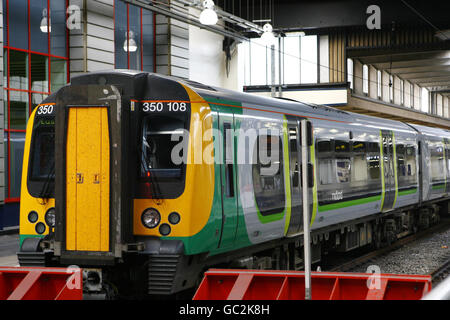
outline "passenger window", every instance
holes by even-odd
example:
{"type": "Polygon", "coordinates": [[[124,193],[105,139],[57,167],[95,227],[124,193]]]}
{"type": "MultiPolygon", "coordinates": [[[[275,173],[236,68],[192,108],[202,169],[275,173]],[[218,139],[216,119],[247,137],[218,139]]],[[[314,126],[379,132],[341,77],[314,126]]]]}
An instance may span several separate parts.
{"type": "Polygon", "coordinates": [[[337,140],[335,140],[335,151],[338,152],[348,152],[350,151],[349,146],[349,142],[345,141],[337,140]]]}
{"type": "Polygon", "coordinates": [[[431,174],[432,182],[435,183],[443,183],[444,179],[444,175],[443,174],[445,171],[443,155],[443,148],[441,144],[437,143],[430,143],[431,165],[431,174]]]}
{"type": "Polygon", "coordinates": [[[338,140],[322,140],[317,142],[318,154],[319,183],[323,185],[339,183],[346,183],[351,181],[351,167],[350,148],[350,144],[348,141],[338,140]],[[348,158],[347,156],[343,153],[348,153],[348,158]]]}
{"type": "Polygon", "coordinates": [[[252,173],[256,204],[262,216],[280,213],[285,209],[285,198],[283,166],[283,161],[282,142],[280,136],[264,135],[260,135],[256,140],[254,152],[257,156],[257,162],[252,167],[252,173]],[[268,161],[260,156],[265,154],[271,161],[268,163],[263,163],[268,161]]]}
{"type": "Polygon", "coordinates": [[[360,181],[367,181],[368,177],[368,167],[366,157],[365,155],[366,151],[366,142],[359,141],[355,141],[352,145],[353,157],[353,170],[351,170],[351,181],[357,182],[360,181]]]}
{"type": "Polygon", "coordinates": [[[379,156],[377,155],[370,155],[367,157],[369,173],[369,177],[374,180],[376,180],[380,179],[380,165],[379,156]]]}
{"type": "Polygon", "coordinates": [[[350,159],[336,159],[336,169],[337,181],[340,183],[350,182],[351,170],[351,164],[350,159]]]}

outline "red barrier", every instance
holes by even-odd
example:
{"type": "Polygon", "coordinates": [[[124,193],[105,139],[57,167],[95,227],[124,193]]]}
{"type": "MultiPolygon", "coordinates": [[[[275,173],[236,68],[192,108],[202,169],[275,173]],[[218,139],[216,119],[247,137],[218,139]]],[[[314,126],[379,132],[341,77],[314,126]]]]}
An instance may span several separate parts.
{"type": "MultiPolygon", "coordinates": [[[[304,272],[290,271],[244,270],[231,270],[211,269],[206,272],[202,281],[194,296],[193,300],[305,300],[305,285],[304,272]]],[[[312,300],[419,300],[431,290],[431,276],[425,275],[405,275],[383,274],[355,273],[312,272],[311,281],[312,300]]]]}
{"type": "Polygon", "coordinates": [[[0,267],[0,300],[80,300],[83,298],[82,285],[82,273],[81,269],[52,268],[26,267],[0,267]]]}

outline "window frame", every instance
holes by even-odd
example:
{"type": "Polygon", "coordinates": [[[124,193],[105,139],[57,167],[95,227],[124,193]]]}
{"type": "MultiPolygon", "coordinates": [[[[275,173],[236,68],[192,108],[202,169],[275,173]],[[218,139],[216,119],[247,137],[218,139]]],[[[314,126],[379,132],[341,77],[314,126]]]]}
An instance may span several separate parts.
{"type": "MultiPolygon", "coordinates": [[[[6,80],[3,87],[3,91],[6,98],[3,106],[6,113],[4,130],[5,152],[6,163],[5,170],[5,203],[16,203],[20,201],[20,195],[11,195],[11,167],[12,162],[11,157],[11,136],[17,133],[22,133],[25,140],[26,129],[12,129],[10,120],[11,110],[11,102],[10,97],[12,92],[22,93],[27,95],[28,109],[26,120],[27,121],[33,110],[33,94],[39,94],[48,96],[52,93],[51,68],[52,59],[58,59],[66,61],[66,83],[70,82],[69,45],[69,33],[66,29],[65,36],[65,56],[61,56],[52,54],[52,32],[47,32],[47,52],[37,52],[31,49],[31,22],[30,15],[31,9],[30,4],[32,0],[27,0],[27,19],[26,23],[27,33],[27,48],[18,48],[10,45],[10,22],[9,11],[10,5],[14,2],[11,0],[5,0],[4,15],[4,42],[3,51],[6,62],[5,66],[6,80]],[[10,88],[10,53],[13,51],[27,53],[26,61],[27,71],[27,80],[28,84],[26,89],[10,88]],[[47,68],[48,77],[47,82],[48,91],[45,92],[32,90],[31,85],[31,55],[37,55],[44,56],[48,59],[47,68]]],[[[51,13],[51,1],[60,1],[58,0],[46,0],[47,5],[46,10],[51,13]]],[[[69,0],[64,0],[65,12],[69,4],[69,0]]],[[[50,13],[50,21],[52,21],[51,17],[50,13]]],[[[40,30],[35,32],[41,32],[40,30]]]]}

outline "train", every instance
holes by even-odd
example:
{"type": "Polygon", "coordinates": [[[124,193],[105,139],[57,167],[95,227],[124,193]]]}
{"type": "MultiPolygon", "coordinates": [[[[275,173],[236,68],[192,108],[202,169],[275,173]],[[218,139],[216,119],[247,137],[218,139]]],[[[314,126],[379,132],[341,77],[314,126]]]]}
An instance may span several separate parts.
{"type": "Polygon", "coordinates": [[[27,124],[21,185],[20,218],[20,249],[17,254],[20,266],[78,266],[83,268],[85,293],[98,294],[108,298],[120,296],[172,296],[196,287],[204,271],[212,267],[262,269],[299,270],[303,265],[303,168],[307,168],[311,178],[308,184],[311,237],[312,263],[318,263],[331,252],[346,252],[363,247],[380,247],[438,222],[442,215],[447,215],[450,189],[450,131],[347,112],[330,107],[285,99],[265,97],[218,88],[184,79],[134,70],[114,70],[74,76],[70,83],[51,95],[33,110],[27,124]],[[305,119],[310,122],[310,146],[302,149],[300,128],[305,119]],[[304,150],[308,164],[302,162],[304,150]]]}

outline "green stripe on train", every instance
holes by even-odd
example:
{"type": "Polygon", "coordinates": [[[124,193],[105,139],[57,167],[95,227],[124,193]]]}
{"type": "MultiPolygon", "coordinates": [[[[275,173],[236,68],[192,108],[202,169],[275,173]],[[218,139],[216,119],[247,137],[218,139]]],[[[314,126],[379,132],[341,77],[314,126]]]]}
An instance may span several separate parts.
{"type": "Polygon", "coordinates": [[[416,188],[413,189],[401,191],[399,191],[398,195],[401,196],[412,194],[416,193],[418,189],[416,188]]]}
{"type": "Polygon", "coordinates": [[[372,196],[370,197],[353,200],[339,202],[325,205],[319,205],[318,210],[320,212],[335,210],[347,207],[364,204],[367,203],[378,201],[380,201],[381,197],[381,195],[376,195],[378,196],[372,196]]]}

